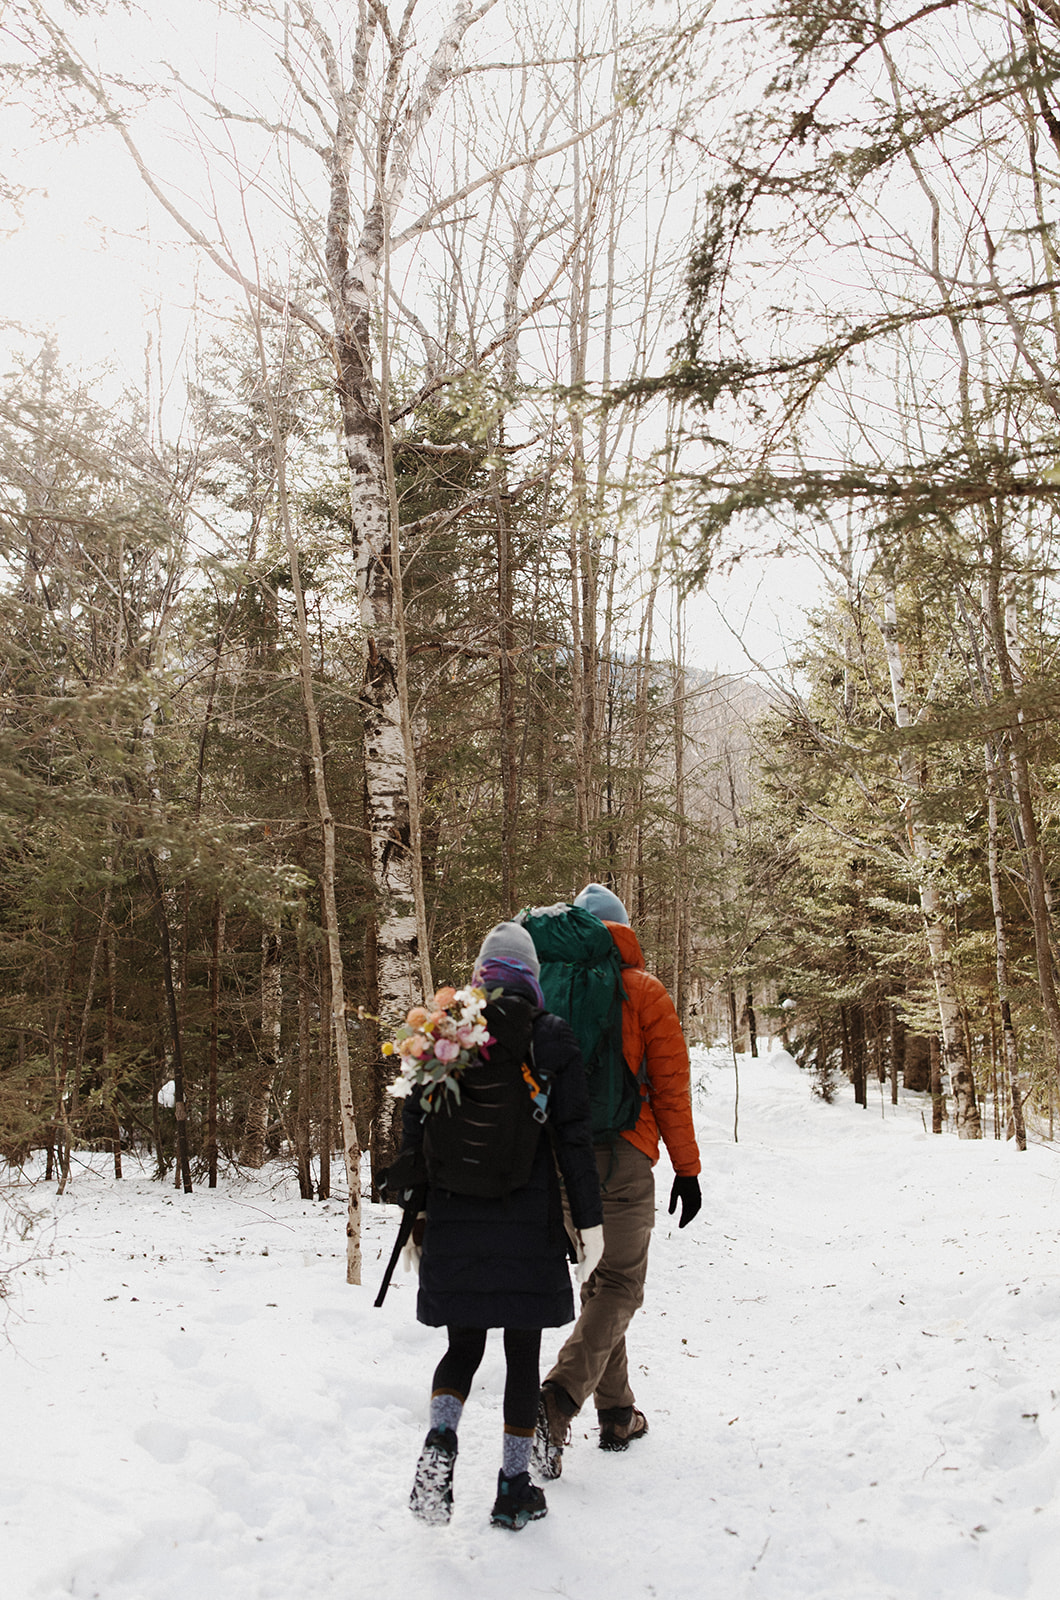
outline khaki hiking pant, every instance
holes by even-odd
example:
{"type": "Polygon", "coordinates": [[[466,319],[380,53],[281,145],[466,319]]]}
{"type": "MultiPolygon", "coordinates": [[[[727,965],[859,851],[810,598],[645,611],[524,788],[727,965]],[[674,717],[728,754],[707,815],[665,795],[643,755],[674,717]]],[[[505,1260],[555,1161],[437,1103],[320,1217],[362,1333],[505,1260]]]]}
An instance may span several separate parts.
{"type": "Polygon", "coordinates": [[[591,1394],[598,1411],[632,1405],[634,1398],[629,1382],[625,1334],[634,1313],[643,1303],[650,1240],[654,1221],[654,1176],[650,1159],[621,1136],[614,1147],[600,1147],[596,1152],[603,1202],[604,1253],[589,1282],[581,1287],[581,1311],[573,1330],[562,1348],[548,1377],[564,1389],[580,1409],[591,1394]]]}

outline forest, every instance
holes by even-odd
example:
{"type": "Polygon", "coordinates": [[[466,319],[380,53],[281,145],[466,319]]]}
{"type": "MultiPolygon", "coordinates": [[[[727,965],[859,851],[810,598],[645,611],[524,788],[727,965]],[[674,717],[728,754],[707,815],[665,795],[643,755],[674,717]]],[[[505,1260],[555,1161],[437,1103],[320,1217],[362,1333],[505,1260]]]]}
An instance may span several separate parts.
{"type": "MultiPolygon", "coordinates": [[[[181,264],[195,293],[142,315],[140,369],[88,366],[65,355],[62,336],[6,303],[0,436],[0,1158],[67,1186],[79,1152],[144,1150],[185,1191],[282,1155],[306,1199],[329,1197],[335,1162],[386,1164],[392,1135],[382,1038],[437,982],[462,980],[485,929],[522,906],[570,898],[590,878],[616,889],[693,1042],[781,1040],[823,1099],[920,1092],[932,1128],[970,1138],[1052,1139],[1060,1058],[1056,705],[1060,696],[1054,510],[1060,487],[1060,7],[1051,0],[777,0],[759,14],[733,3],[498,0],[227,0],[189,5],[179,31],[118,0],[11,0],[0,20],[10,159],[1,192],[8,246],[36,213],[39,151],[88,153],[151,217],[150,251],[181,264]],[[787,598],[789,632],[738,671],[707,666],[691,634],[696,598],[751,569],[787,598]],[[804,609],[793,573],[814,574],[804,609]]],[[[359,1273],[352,1184],[349,1272],[359,1273]]]]}

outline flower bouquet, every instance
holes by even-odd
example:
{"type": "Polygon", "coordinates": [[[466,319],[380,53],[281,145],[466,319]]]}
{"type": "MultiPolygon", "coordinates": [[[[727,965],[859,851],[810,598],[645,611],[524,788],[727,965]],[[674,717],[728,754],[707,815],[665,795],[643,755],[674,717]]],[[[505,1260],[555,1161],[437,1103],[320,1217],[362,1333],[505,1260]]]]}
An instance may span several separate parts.
{"type": "Polygon", "coordinates": [[[502,991],[496,989],[490,996],[482,987],[468,986],[459,990],[449,987],[439,989],[428,1006],[416,1006],[408,1012],[405,1024],[397,1030],[395,1038],[382,1044],[382,1054],[401,1056],[401,1073],[386,1092],[400,1100],[419,1090],[421,1108],[426,1112],[431,1110],[437,1096],[451,1093],[459,1104],[461,1074],[493,1040],[485,1023],[485,1005],[502,991]]]}

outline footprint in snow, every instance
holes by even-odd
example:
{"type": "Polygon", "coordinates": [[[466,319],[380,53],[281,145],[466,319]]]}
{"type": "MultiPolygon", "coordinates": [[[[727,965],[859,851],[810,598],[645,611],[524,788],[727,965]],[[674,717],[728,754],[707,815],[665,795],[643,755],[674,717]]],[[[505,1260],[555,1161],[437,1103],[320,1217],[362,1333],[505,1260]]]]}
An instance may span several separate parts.
{"type": "Polygon", "coordinates": [[[188,1437],[183,1429],[161,1420],[155,1420],[138,1427],[134,1436],[136,1443],[157,1461],[163,1464],[175,1464],[182,1460],[187,1451],[188,1437]]]}

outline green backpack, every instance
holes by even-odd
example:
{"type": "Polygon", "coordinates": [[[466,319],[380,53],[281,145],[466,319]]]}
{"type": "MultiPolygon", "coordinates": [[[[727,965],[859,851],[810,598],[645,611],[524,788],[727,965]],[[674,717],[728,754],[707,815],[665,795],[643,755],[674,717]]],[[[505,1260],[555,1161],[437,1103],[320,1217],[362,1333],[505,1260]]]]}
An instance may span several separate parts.
{"type": "Polygon", "coordinates": [[[540,982],[547,1010],[569,1022],[582,1052],[589,1090],[594,1143],[613,1143],[620,1133],[636,1126],[642,1104],[640,1089],[625,1060],[622,1047],[622,1003],[624,999],[621,958],[609,930],[600,919],[582,907],[560,904],[521,911],[515,919],[531,934],[541,965],[540,982]]]}

